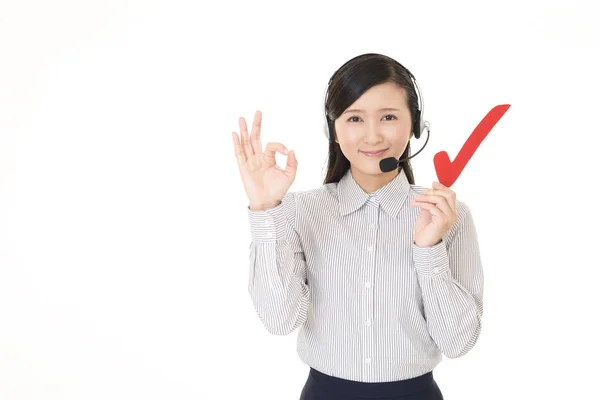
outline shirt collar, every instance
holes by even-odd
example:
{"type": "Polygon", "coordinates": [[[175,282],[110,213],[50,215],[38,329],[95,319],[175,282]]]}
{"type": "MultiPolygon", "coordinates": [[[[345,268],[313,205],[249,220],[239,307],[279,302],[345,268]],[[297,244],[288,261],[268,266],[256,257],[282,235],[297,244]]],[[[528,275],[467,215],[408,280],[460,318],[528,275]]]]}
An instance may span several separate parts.
{"type": "MultiPolygon", "coordinates": [[[[372,194],[372,200],[380,204],[384,211],[394,218],[396,217],[409,193],[410,185],[403,169],[401,169],[398,175],[390,182],[372,194]]],[[[369,199],[370,195],[367,193],[357,184],[352,175],[349,168],[340,180],[337,187],[338,191],[339,207],[341,215],[346,215],[357,210],[369,199]]]]}

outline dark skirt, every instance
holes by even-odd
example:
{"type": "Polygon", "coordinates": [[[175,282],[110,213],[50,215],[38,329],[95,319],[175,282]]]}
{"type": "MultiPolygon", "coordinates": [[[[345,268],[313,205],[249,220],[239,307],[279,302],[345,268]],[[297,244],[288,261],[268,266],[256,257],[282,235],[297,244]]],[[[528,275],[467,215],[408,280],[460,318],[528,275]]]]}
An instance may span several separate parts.
{"type": "Polygon", "coordinates": [[[329,376],[311,368],[305,385],[301,394],[300,400],[343,400],[366,399],[407,400],[443,400],[442,394],[431,372],[421,376],[405,380],[392,382],[372,383],[357,382],[329,376]]]}

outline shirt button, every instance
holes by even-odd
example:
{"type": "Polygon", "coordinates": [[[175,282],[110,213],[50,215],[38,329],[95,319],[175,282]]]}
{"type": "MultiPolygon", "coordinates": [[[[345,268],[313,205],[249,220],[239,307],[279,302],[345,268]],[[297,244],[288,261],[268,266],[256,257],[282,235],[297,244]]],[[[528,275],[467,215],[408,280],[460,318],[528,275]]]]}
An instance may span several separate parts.
{"type": "Polygon", "coordinates": [[[366,282],[365,285],[366,288],[370,288],[371,286],[370,282],[366,282]]]}
{"type": "Polygon", "coordinates": [[[270,226],[270,221],[265,221],[264,224],[264,226],[268,226],[266,227],[270,226]]]}
{"type": "Polygon", "coordinates": [[[365,361],[367,364],[371,363],[371,358],[366,358],[365,361]]]}
{"type": "Polygon", "coordinates": [[[269,231],[266,235],[267,238],[272,238],[273,236],[274,235],[270,232],[269,231]]]}
{"type": "Polygon", "coordinates": [[[373,250],[373,246],[369,246],[368,249],[369,252],[372,252],[373,250]]]}
{"type": "Polygon", "coordinates": [[[376,228],[376,224],[372,223],[371,225],[370,223],[370,227],[373,229],[376,228]]]}
{"type": "Polygon", "coordinates": [[[371,320],[367,319],[365,322],[367,326],[371,326],[371,320]]]}
{"type": "Polygon", "coordinates": [[[433,270],[433,271],[435,274],[439,273],[440,269],[439,267],[435,267],[433,270]]]}

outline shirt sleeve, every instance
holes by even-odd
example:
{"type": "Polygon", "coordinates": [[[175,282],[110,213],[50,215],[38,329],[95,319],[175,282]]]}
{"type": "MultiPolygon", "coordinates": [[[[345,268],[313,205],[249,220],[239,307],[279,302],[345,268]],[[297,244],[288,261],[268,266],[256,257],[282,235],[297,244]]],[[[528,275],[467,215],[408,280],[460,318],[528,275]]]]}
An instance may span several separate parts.
{"type": "Polygon", "coordinates": [[[480,336],[483,312],[483,273],[476,230],[471,212],[465,203],[457,201],[458,220],[439,244],[429,247],[420,247],[413,243],[413,259],[422,293],[425,315],[430,335],[445,356],[451,358],[461,357],[472,349],[480,336]]]}
{"type": "Polygon", "coordinates": [[[251,234],[250,253],[250,265],[248,290],[255,309],[262,323],[269,332],[276,335],[288,335],[305,322],[307,315],[310,293],[307,283],[305,255],[301,246],[300,238],[296,229],[297,217],[296,194],[289,191],[278,206],[262,211],[252,211],[248,206],[248,214],[251,234]]]}

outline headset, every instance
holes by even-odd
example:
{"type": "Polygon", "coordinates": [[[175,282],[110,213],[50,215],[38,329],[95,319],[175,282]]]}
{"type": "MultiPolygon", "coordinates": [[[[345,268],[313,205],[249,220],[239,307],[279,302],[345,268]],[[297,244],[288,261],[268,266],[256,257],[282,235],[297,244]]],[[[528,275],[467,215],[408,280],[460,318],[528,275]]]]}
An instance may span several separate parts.
{"type": "MultiPolygon", "coordinates": [[[[407,158],[394,161],[397,163],[413,158],[423,150],[429,141],[430,131],[430,122],[424,119],[424,102],[422,93],[417,81],[413,74],[406,68],[396,61],[392,60],[407,72],[415,88],[418,99],[418,111],[416,117],[415,125],[418,129],[413,129],[414,138],[419,139],[423,132],[427,131],[427,135],[426,140],[422,148],[414,154],[407,158]]],[[[329,142],[334,141],[329,128],[329,124],[334,122],[327,115],[326,105],[330,87],[333,80],[339,70],[352,60],[350,60],[336,70],[330,78],[325,91],[323,105],[324,121],[325,119],[324,128],[324,133],[329,142]]],[[[389,169],[389,159],[388,161],[386,169],[389,169]]]]}

